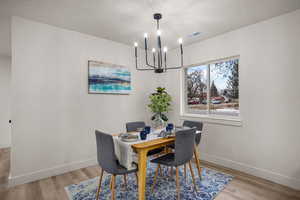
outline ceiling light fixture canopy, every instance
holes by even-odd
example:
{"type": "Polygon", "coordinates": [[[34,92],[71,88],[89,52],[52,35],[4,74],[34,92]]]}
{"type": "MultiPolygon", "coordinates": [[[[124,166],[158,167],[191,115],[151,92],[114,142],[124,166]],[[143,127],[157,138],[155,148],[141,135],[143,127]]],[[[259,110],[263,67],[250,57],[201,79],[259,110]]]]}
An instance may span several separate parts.
{"type": "Polygon", "coordinates": [[[138,43],[136,42],[134,43],[135,53],[135,59],[136,69],[139,70],[154,70],[155,73],[161,73],[165,72],[169,69],[178,69],[183,67],[183,48],[182,44],[183,42],[182,38],[179,38],[178,41],[180,48],[181,63],[180,66],[176,67],[168,67],[167,64],[167,53],[168,49],[165,45],[162,52],[162,50],[161,31],[159,25],[159,21],[162,17],[162,14],[156,12],[153,16],[157,23],[157,50],[154,48],[152,48],[152,63],[150,64],[148,60],[148,35],[146,32],[144,35],[145,58],[146,66],[148,68],[139,68],[138,65],[138,43]]]}

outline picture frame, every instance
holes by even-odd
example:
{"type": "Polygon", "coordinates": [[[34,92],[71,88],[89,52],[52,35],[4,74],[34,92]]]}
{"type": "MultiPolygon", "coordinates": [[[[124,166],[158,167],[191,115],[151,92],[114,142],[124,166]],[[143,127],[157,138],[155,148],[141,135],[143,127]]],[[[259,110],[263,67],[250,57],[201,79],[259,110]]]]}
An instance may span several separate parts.
{"type": "Polygon", "coordinates": [[[130,70],[126,67],[125,66],[97,61],[89,60],[88,63],[88,93],[91,94],[122,94],[129,95],[132,89],[131,86],[131,74],[130,70]]]}

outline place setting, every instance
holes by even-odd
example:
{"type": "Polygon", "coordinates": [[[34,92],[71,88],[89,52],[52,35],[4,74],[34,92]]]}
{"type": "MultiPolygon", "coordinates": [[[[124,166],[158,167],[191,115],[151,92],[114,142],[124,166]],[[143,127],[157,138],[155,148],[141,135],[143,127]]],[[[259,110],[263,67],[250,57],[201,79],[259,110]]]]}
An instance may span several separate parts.
{"type": "Polygon", "coordinates": [[[150,126],[146,126],[143,128],[137,128],[136,131],[131,132],[127,132],[119,134],[118,137],[121,141],[126,142],[132,143],[133,142],[141,142],[145,140],[149,140],[153,139],[169,137],[174,137],[175,135],[175,131],[178,130],[182,129],[185,127],[178,126],[174,126],[174,124],[170,123],[169,122],[165,128],[153,128],[150,126]]]}

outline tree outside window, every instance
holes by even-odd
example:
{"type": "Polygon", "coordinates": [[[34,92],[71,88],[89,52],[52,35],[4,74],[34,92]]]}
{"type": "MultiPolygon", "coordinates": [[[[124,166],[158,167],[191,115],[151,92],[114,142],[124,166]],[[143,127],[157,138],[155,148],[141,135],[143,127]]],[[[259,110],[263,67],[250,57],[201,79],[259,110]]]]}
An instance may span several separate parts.
{"type": "Polygon", "coordinates": [[[186,89],[186,111],[189,113],[212,114],[231,115],[239,115],[239,75],[238,71],[239,63],[239,57],[214,62],[204,65],[197,65],[190,67],[186,69],[185,77],[186,89]]]}

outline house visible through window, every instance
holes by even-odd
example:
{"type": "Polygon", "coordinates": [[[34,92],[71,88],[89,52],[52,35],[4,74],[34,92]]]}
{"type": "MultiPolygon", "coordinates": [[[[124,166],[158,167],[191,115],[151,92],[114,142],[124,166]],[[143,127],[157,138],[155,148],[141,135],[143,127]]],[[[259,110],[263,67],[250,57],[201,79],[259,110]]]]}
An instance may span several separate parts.
{"type": "Polygon", "coordinates": [[[185,113],[200,114],[230,115],[235,116],[239,115],[239,57],[232,57],[232,58],[220,60],[200,65],[194,65],[185,69],[185,103],[185,113]]]}

